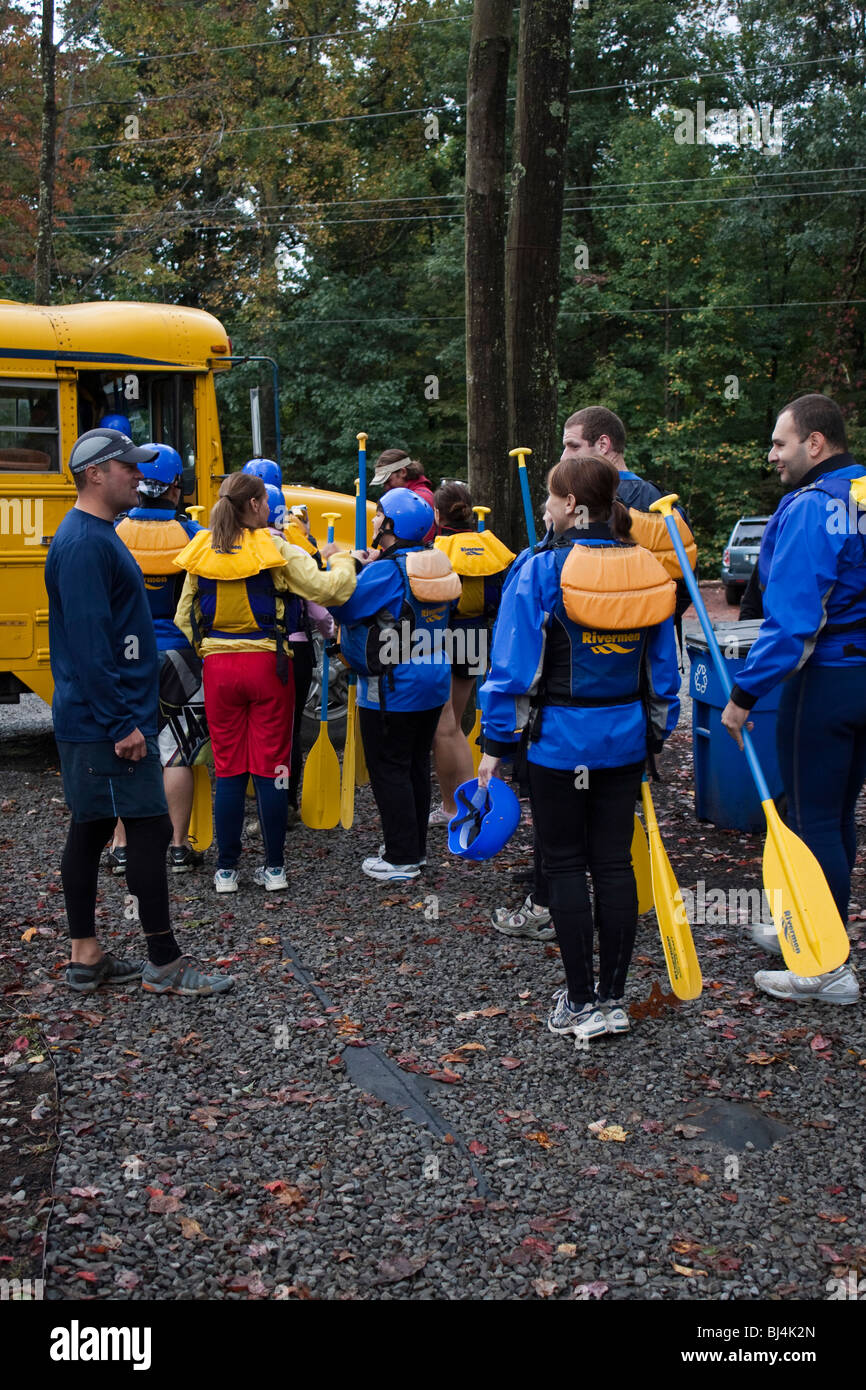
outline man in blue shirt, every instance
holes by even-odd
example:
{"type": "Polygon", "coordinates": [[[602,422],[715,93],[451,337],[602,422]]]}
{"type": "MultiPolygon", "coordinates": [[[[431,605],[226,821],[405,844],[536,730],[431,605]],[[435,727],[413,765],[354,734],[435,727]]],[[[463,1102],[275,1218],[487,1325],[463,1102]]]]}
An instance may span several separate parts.
{"type": "MultiPolygon", "coordinates": [[[[862,469],[848,452],[844,419],[837,404],[817,392],[790,401],[777,418],[768,459],[792,490],[782,499],[764,531],[758,564],[765,619],[722,715],[722,723],[742,749],[742,728],[757,701],[784,680],[777,718],[777,751],[787,802],[787,823],[805,842],[821,865],[843,922],[847,921],[851,874],[856,858],[855,807],[866,777],[866,512],[862,508],[862,469]]],[[[854,1004],[859,998],[858,979],[848,963],[823,976],[799,977],[788,971],[759,971],[754,978],[759,987],[776,998],[854,1004]]]]}
{"type": "Polygon", "coordinates": [[[203,975],[189,957],[182,956],[171,929],[165,857],[171,834],[157,744],[158,660],[153,624],[140,569],[114,530],[114,518],[138,503],[139,463],[153,460],[154,450],[137,449],[128,435],[103,426],[78,438],[68,461],[79,498],[58,528],[47,557],[45,579],[49,602],[49,640],[55,691],[52,708],[66,801],[73,817],[60,866],[72,944],[66,979],[71,989],[88,994],[103,984],[124,984],[140,978],[145,991],[198,995],[224,992],[233,983],[229,977],[203,975]],[[100,855],[118,817],[123,818],[128,834],[127,883],[136,900],[148,948],[149,961],[119,961],[103,950],[95,934],[95,907],[100,855]]]}

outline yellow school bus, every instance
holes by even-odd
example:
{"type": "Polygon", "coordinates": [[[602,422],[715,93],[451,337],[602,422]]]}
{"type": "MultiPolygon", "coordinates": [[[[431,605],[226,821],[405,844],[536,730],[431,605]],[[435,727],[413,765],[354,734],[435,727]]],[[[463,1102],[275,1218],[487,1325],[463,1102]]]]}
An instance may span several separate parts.
{"type": "MultiPolygon", "coordinates": [[[[217,373],[230,370],[231,343],[222,325],[211,314],[194,308],[120,302],[38,307],[0,299],[0,703],[17,702],[22,692],[30,690],[50,702],[53,691],[48,648],[48,609],[43,566],[50,541],[77,496],[67,462],[76,437],[116,413],[129,420],[133,441],[171,444],[183,459],[185,504],[203,506],[205,522],[226,472],[243,461],[223,459],[214,382],[217,373]]],[[[343,545],[354,544],[354,498],[320,489],[285,488],[288,503],[306,502],[316,539],[326,538],[322,512],[341,512],[335,535],[343,545]]]]}

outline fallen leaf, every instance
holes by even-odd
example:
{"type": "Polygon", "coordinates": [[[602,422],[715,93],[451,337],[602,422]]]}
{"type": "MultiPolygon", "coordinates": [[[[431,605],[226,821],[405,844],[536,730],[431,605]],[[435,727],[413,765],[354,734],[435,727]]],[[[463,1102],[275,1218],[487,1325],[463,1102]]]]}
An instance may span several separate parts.
{"type": "Polygon", "coordinates": [[[816,1051],[824,1051],[830,1049],[832,1045],[831,1041],[819,1034],[815,1034],[809,1044],[811,1050],[816,1051]]]}
{"type": "Polygon", "coordinates": [[[269,936],[266,936],[257,938],[257,944],[266,945],[276,945],[280,944],[277,939],[269,936]]]}
{"type": "Polygon", "coordinates": [[[580,1301],[587,1301],[591,1299],[601,1299],[608,1290],[609,1286],[605,1283],[600,1281],[595,1281],[590,1283],[583,1283],[576,1286],[571,1297],[575,1300],[580,1301]]]}
{"type": "Polygon", "coordinates": [[[158,1214],[164,1214],[177,1211],[181,1205],[180,1200],[176,1197],[169,1194],[161,1194],[151,1197],[148,1205],[148,1209],[151,1213],[158,1214]]]}
{"type": "Polygon", "coordinates": [[[454,1072],[447,1068],[440,1070],[432,1071],[428,1073],[430,1079],[449,1084],[460,1083],[463,1079],[459,1074],[454,1072]]]}
{"type": "Polygon", "coordinates": [[[87,1187],[73,1187],[68,1190],[69,1195],[90,1199],[104,1194],[103,1190],[92,1185],[87,1187]]]}
{"type": "Polygon", "coordinates": [[[117,1286],[123,1289],[131,1290],[137,1287],[141,1281],[140,1276],[132,1271],[122,1269],[117,1271],[114,1282],[117,1286]]]}
{"type": "Polygon", "coordinates": [[[507,1070],[513,1070],[520,1067],[522,1064],[521,1060],[508,1056],[499,1059],[501,1066],[507,1070]]]}
{"type": "Polygon", "coordinates": [[[722,1199],[734,1204],[738,1203],[738,1194],[734,1192],[722,1192],[719,1194],[722,1199]]]}
{"type": "Polygon", "coordinates": [[[599,1122],[587,1126],[596,1138],[602,1141],[625,1142],[629,1134],[618,1124],[609,1125],[599,1122]]]}
{"type": "Polygon", "coordinates": [[[284,1190],[280,1191],[276,1196],[276,1200],[279,1205],[286,1206],[294,1210],[298,1210],[306,1205],[306,1198],[301,1189],[295,1186],[285,1186],[284,1190]]]}
{"type": "Polygon", "coordinates": [[[200,1124],[209,1131],[214,1131],[217,1127],[217,1118],[220,1113],[219,1108],[210,1106],[199,1108],[190,1113],[190,1118],[200,1124]]]}
{"type": "Polygon", "coordinates": [[[818,1218],[834,1224],[843,1224],[847,1222],[848,1218],[846,1215],[818,1212],[818,1218]]]}
{"type": "Polygon", "coordinates": [[[388,1284],[398,1282],[412,1277],[423,1269],[428,1262],[429,1256],[425,1254],[409,1258],[399,1254],[391,1260],[386,1259],[381,1261],[378,1266],[378,1277],[375,1282],[388,1284]]]}
{"type": "Polygon", "coordinates": [[[347,1249],[343,1249],[335,1252],[335,1259],[339,1262],[344,1262],[348,1260],[355,1260],[355,1255],[347,1249]]]}
{"type": "Polygon", "coordinates": [[[95,1273],[88,1271],[76,1271],[74,1276],[90,1283],[94,1283],[98,1282],[98,1277],[95,1273]]]}
{"type": "Polygon", "coordinates": [[[676,1172],[677,1179],[681,1182],[689,1184],[699,1185],[709,1181],[709,1175],[701,1171],[696,1165],[692,1165],[687,1168],[683,1167],[677,1169],[676,1172]]]}
{"type": "Polygon", "coordinates": [[[562,1243],[556,1247],[556,1253],[569,1258],[575,1257],[577,1253],[577,1248],[576,1244],[570,1243],[562,1243]]]}
{"type": "Polygon", "coordinates": [[[29,943],[37,933],[37,927],[29,927],[22,934],[20,938],[22,942],[29,943]]]}
{"type": "Polygon", "coordinates": [[[746,1061],[751,1064],[762,1066],[766,1066],[780,1059],[776,1055],[772,1055],[762,1051],[760,1052],[751,1052],[747,1054],[746,1061]]]}
{"type": "Polygon", "coordinates": [[[683,1276],[690,1278],[703,1277],[707,1277],[707,1270],[696,1268],[691,1268],[672,1262],[674,1272],[683,1276]]]}
{"type": "Polygon", "coordinates": [[[193,1239],[198,1236],[204,1240],[210,1239],[203,1231],[198,1221],[187,1217],[180,1217],[181,1232],[184,1239],[193,1239]]]}
{"type": "Polygon", "coordinates": [[[491,1005],[483,1009],[470,1011],[459,1013],[455,1016],[457,1021],[469,1021],[479,1017],[490,1018],[506,1014],[507,1010],[503,1007],[491,1005]]]}
{"type": "Polygon", "coordinates": [[[469,1152],[477,1156],[485,1155],[488,1151],[488,1148],[484,1144],[474,1139],[468,1146],[469,1152]]]}
{"type": "Polygon", "coordinates": [[[682,1123],[678,1123],[674,1125],[674,1132],[679,1134],[686,1139],[692,1139],[705,1132],[703,1127],[682,1123]]]}
{"type": "Polygon", "coordinates": [[[526,1139],[536,1143],[546,1150],[555,1146],[554,1142],[545,1131],[535,1131],[522,1136],[526,1139]]]}
{"type": "Polygon", "coordinates": [[[557,1291],[558,1287],[556,1282],[539,1278],[532,1281],[532,1286],[541,1298],[545,1298],[549,1297],[557,1291]]]}
{"type": "Polygon", "coordinates": [[[661,1133],[664,1129],[664,1125],[662,1122],[655,1120],[646,1120],[641,1123],[641,1128],[648,1133],[661,1133]]]}

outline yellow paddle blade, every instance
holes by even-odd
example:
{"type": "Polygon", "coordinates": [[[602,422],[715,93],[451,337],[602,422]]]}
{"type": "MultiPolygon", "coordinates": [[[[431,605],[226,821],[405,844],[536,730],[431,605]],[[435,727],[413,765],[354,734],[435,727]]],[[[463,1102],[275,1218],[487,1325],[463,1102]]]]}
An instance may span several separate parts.
{"type": "Polygon", "coordinates": [[[250,776],[247,783],[245,794],[247,798],[255,799],[255,786],[252,777],[250,776]]]}
{"type": "Polygon", "coordinates": [[[316,741],[307,757],[304,767],[301,806],[301,819],[306,826],[315,829],[330,829],[336,827],[340,818],[340,769],[337,755],[330,741],[327,720],[322,720],[316,741]]]}
{"type": "Polygon", "coordinates": [[[368,785],[369,781],[369,774],[364,753],[363,743],[358,726],[358,716],[356,707],[355,757],[355,782],[357,787],[368,785]]]}
{"type": "Polygon", "coordinates": [[[768,834],[763,857],[764,886],[787,967],[798,976],[814,976],[832,971],[847,960],[850,949],[849,939],[821,867],[809,848],[782,822],[771,799],[761,803],[767,819],[768,834]]]}
{"type": "Polygon", "coordinates": [[[347,829],[352,827],[354,816],[356,745],[356,688],[353,684],[349,689],[347,716],[346,738],[343,756],[339,820],[343,827],[347,829]]]}
{"type": "Polygon", "coordinates": [[[699,997],[702,991],[702,977],[683,900],[661,838],[648,783],[644,781],[641,789],[649,846],[654,904],[671,987],[678,998],[687,1000],[699,997]]]}
{"type": "Polygon", "coordinates": [[[480,743],[481,729],[481,712],[477,709],[474,723],[468,739],[473,763],[473,776],[477,776],[478,770],[482,755],[480,743]]]}
{"type": "Polygon", "coordinates": [[[211,785],[208,767],[204,764],[198,764],[193,767],[193,800],[188,833],[191,846],[198,851],[205,851],[211,846],[213,839],[213,825],[211,785]]]}
{"type": "Polygon", "coordinates": [[[652,879],[649,852],[645,833],[639,818],[635,815],[633,836],[631,848],[631,860],[636,884],[638,900],[638,913],[642,914],[651,910],[653,906],[652,879]]]}

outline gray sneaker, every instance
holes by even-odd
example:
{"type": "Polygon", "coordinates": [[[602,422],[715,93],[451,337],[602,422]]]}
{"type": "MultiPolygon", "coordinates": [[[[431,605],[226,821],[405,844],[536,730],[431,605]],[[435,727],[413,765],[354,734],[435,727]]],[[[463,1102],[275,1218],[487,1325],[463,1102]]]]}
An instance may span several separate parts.
{"type": "Polygon", "coordinates": [[[757,971],[754,977],[756,985],[765,992],[776,998],[787,1000],[828,1002],[843,1005],[852,1005],[858,1002],[860,994],[858,979],[850,966],[844,963],[834,971],[814,977],[801,977],[790,971],[757,971]]]}
{"type": "Polygon", "coordinates": [[[779,940],[778,931],[773,922],[754,922],[749,924],[748,930],[754,944],[772,954],[782,955],[782,950],[779,940]]]}
{"type": "Polygon", "coordinates": [[[144,991],[160,994],[170,993],[188,996],[206,996],[224,993],[232,988],[234,981],[233,977],[225,975],[206,975],[199,969],[193,957],[186,955],[160,968],[148,962],[142,976],[142,987],[144,991]]]}
{"type": "Polygon", "coordinates": [[[512,910],[505,908],[496,909],[491,916],[491,921],[495,929],[508,936],[519,937],[541,942],[549,941],[555,938],[555,931],[551,923],[550,911],[545,907],[535,905],[530,893],[520,909],[512,910]]]}
{"type": "Polygon", "coordinates": [[[610,999],[599,1002],[599,1007],[605,1019],[606,1032],[611,1035],[621,1034],[630,1031],[630,1021],[626,1012],[624,998],[610,999]]]}
{"type": "Polygon", "coordinates": [[[598,1007],[594,1002],[575,1009],[569,1001],[567,989],[563,989],[554,996],[556,1000],[554,1007],[548,1016],[547,1023],[548,1030],[557,1035],[564,1035],[575,1033],[578,1028],[598,1007]]]}
{"type": "Polygon", "coordinates": [[[87,965],[71,962],[66,966],[65,979],[67,986],[77,992],[88,993],[93,992],[103,984],[118,985],[134,982],[140,979],[147,964],[144,960],[123,961],[106,952],[95,965],[87,965]]]}

